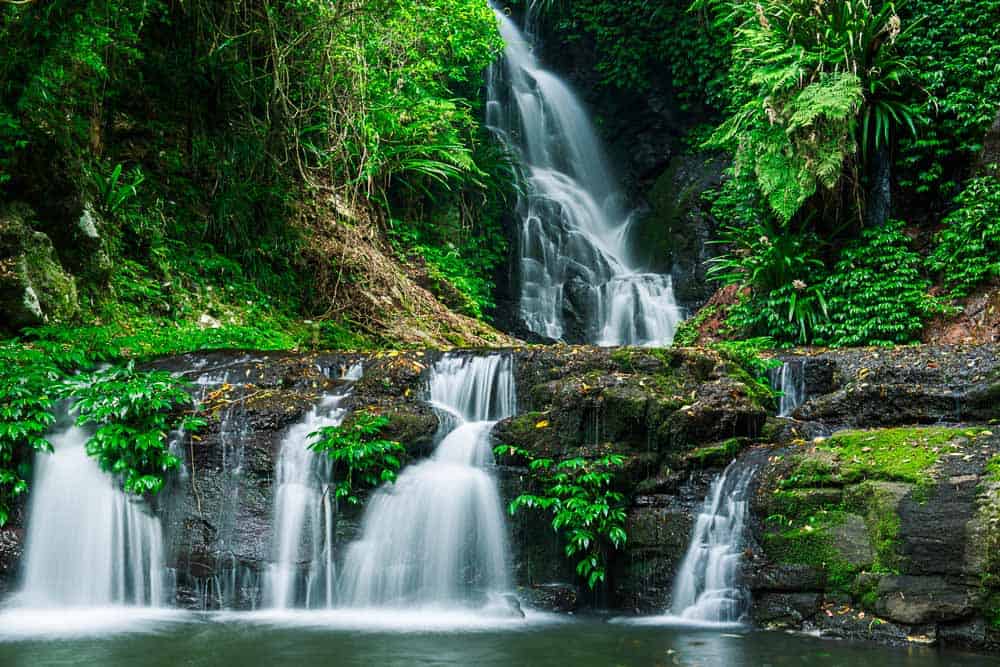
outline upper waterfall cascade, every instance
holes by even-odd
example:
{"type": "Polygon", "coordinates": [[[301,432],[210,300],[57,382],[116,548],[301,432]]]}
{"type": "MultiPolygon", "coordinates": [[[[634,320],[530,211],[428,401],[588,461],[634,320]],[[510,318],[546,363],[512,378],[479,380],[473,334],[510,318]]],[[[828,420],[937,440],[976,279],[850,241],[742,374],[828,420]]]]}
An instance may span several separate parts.
{"type": "Polygon", "coordinates": [[[435,364],[431,372],[430,398],[442,421],[438,444],[432,458],[406,467],[394,484],[384,486],[371,498],[363,522],[363,536],[348,549],[341,579],[342,601],[355,607],[460,606],[485,604],[491,595],[509,589],[506,525],[496,482],[488,468],[493,461],[489,435],[495,421],[514,414],[515,398],[511,356],[498,354],[482,357],[448,355],[435,364]]]}
{"type": "Polygon", "coordinates": [[[517,280],[520,288],[519,315],[529,330],[556,341],[575,336],[603,346],[669,344],[681,317],[674,298],[670,276],[644,271],[630,248],[633,222],[602,145],[580,100],[567,84],[538,61],[531,29],[535,14],[533,3],[528,13],[528,31],[523,33],[503,11],[495,9],[505,47],[504,57],[487,74],[487,125],[516,158],[525,186],[515,209],[519,224],[517,280]],[[569,332],[566,311],[575,311],[583,331],[569,332]]]}

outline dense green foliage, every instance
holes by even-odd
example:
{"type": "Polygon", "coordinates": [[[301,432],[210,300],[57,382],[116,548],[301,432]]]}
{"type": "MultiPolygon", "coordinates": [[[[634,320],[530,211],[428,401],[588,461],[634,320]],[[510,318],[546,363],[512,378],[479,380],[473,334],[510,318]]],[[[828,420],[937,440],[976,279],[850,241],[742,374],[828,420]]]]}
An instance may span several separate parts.
{"type": "Polygon", "coordinates": [[[988,280],[1000,278],[1000,181],[990,177],[972,179],[955,201],[957,208],[943,220],[944,227],[936,237],[936,245],[929,258],[930,268],[939,275],[945,287],[953,297],[966,296],[975,286],[988,280]]]}
{"type": "Polygon", "coordinates": [[[893,2],[873,3],[869,0],[841,0],[818,3],[808,0],[766,0],[760,3],[743,0],[705,0],[695,6],[710,6],[723,22],[735,21],[732,81],[734,95],[732,112],[710,141],[712,145],[734,150],[738,170],[752,170],[763,197],[780,220],[789,221],[820,187],[839,201],[844,196],[835,190],[865,166],[857,157],[889,146],[899,125],[915,131],[914,118],[919,108],[904,96],[911,65],[904,49],[909,30],[903,31],[893,2]]]}
{"type": "Polygon", "coordinates": [[[610,454],[597,459],[574,458],[557,461],[546,458],[535,458],[528,452],[516,447],[501,445],[496,448],[497,455],[517,456],[527,461],[533,477],[540,487],[537,494],[522,494],[511,502],[509,510],[512,515],[522,509],[538,510],[552,515],[551,526],[564,538],[566,558],[577,559],[576,571],[587,583],[591,589],[606,579],[609,550],[623,548],[627,539],[625,528],[625,497],[612,486],[616,472],[624,463],[623,456],[610,454]]]}
{"type": "Polygon", "coordinates": [[[829,298],[829,319],[821,324],[819,338],[837,346],[870,344],[884,345],[918,342],[925,320],[942,309],[929,292],[930,282],[922,276],[922,258],[910,248],[910,240],[903,232],[902,223],[892,222],[883,227],[866,230],[860,239],[844,249],[840,260],[826,281],[824,288],[829,298]]]}
{"type": "MultiPolygon", "coordinates": [[[[95,371],[94,362],[118,359],[101,340],[68,339],[36,330],[36,339],[29,344],[14,340],[0,343],[0,527],[8,520],[13,499],[26,491],[33,453],[52,451],[46,435],[55,422],[56,402],[72,401],[77,424],[93,430],[86,447],[88,454],[96,459],[101,467],[118,478],[126,490],[136,494],[157,493],[163,486],[166,473],[178,466],[179,462],[169,451],[169,439],[181,429],[192,433],[205,423],[193,413],[193,401],[186,382],[163,371],[139,371],[132,362],[95,371]]],[[[55,329],[56,334],[65,335],[65,330],[55,329]]]]}
{"type": "Polygon", "coordinates": [[[842,345],[907,343],[917,341],[929,317],[944,311],[928,294],[935,280],[943,284],[949,296],[960,297],[995,276],[1000,255],[994,236],[996,179],[988,176],[972,180],[952,206],[928,258],[920,256],[898,222],[881,229],[863,230],[864,223],[879,225],[891,210],[887,198],[891,190],[897,213],[913,211],[919,216],[912,225],[934,225],[933,213],[969,174],[989,125],[1000,109],[1000,95],[992,71],[998,28],[969,18],[996,12],[994,0],[968,0],[946,7],[939,3],[842,0],[820,3],[791,1],[701,0],[694,7],[711,12],[719,26],[733,26],[732,37],[723,47],[732,53],[727,116],[707,144],[732,152],[735,161],[722,188],[710,195],[713,214],[721,221],[723,254],[714,260],[709,274],[722,284],[741,286],[745,295],[726,319],[733,335],[770,335],[780,342],[842,345]]]}
{"type": "Polygon", "coordinates": [[[347,424],[325,427],[311,434],[313,441],[309,446],[311,450],[328,456],[333,463],[334,499],[343,499],[352,505],[361,503],[358,494],[362,491],[395,481],[405,449],[400,443],[379,437],[379,433],[389,422],[388,417],[362,412],[352,416],[347,424]]]}
{"type": "MultiPolygon", "coordinates": [[[[51,240],[73,302],[48,321],[55,326],[87,324],[84,335],[113,339],[131,357],[206,347],[365,347],[396,344],[372,322],[372,310],[408,307],[396,283],[372,305],[354,309],[351,298],[369,287],[364,271],[378,271],[365,253],[352,265],[339,244],[373,243],[404,266],[404,272],[456,312],[487,320],[496,305],[494,278],[507,254],[501,223],[514,188],[511,164],[482,126],[482,74],[502,48],[489,4],[480,0],[197,0],[193,2],[84,0],[0,4],[0,220],[14,204],[31,210],[19,239],[42,233],[51,240]]],[[[986,175],[970,181],[986,130],[1000,107],[997,21],[998,1],[764,0],[516,0],[511,11],[538,17],[546,57],[562,68],[566,52],[585,59],[573,66],[596,71],[597,97],[625,105],[642,98],[677,121],[675,148],[700,144],[732,155],[729,175],[711,198],[723,254],[712,266],[712,277],[746,295],[727,315],[731,336],[771,336],[776,342],[848,344],[913,342],[935,308],[925,291],[960,299],[997,276],[996,186],[986,175]],[[897,231],[863,232],[900,219],[907,230],[941,230],[926,262],[897,231]],[[892,300],[901,301],[900,311],[885,319],[892,300]],[[893,280],[889,264],[906,275],[893,280]]],[[[0,247],[0,289],[21,256],[0,247]]]]}
{"type": "Polygon", "coordinates": [[[715,26],[708,12],[689,12],[689,0],[667,0],[655,3],[644,0],[542,0],[539,4],[551,26],[550,32],[569,44],[583,44],[596,55],[595,68],[604,87],[644,95],[656,81],[665,83],[676,97],[682,109],[722,109],[726,102],[726,56],[719,48],[719,43],[725,41],[727,26],[715,26]]]}
{"type": "Polygon", "coordinates": [[[903,138],[900,156],[900,185],[920,196],[919,201],[936,208],[959,190],[962,179],[967,175],[967,168],[982,148],[983,137],[1000,108],[1000,22],[982,18],[996,16],[1000,10],[998,0],[964,0],[944,3],[933,0],[909,0],[899,8],[904,22],[919,22],[919,27],[908,35],[908,51],[914,60],[914,75],[921,89],[931,96],[932,108],[921,120],[917,139],[903,138]]]}
{"type": "Polygon", "coordinates": [[[390,218],[403,256],[418,255],[438,279],[449,281],[467,303],[466,312],[484,318],[492,305],[491,275],[503,252],[498,221],[506,188],[497,186],[497,174],[507,168],[479,124],[481,74],[501,47],[490,8],[478,0],[335,0],[258,0],[190,2],[88,0],[84,2],[33,2],[0,6],[0,201],[25,201],[40,213],[35,226],[61,246],[75,221],[63,201],[91,202],[110,271],[72,267],[83,291],[84,318],[126,323],[140,316],[180,323],[207,311],[227,326],[264,326],[296,339],[296,323],[311,317],[342,331],[357,329],[350,320],[339,320],[324,291],[328,275],[343,276],[334,259],[312,250],[310,235],[336,233],[337,225],[373,225],[387,232],[390,218]],[[315,218],[335,218],[334,226],[315,227],[315,218]]]}
{"type": "Polygon", "coordinates": [[[180,411],[193,406],[193,397],[189,394],[187,383],[164,371],[137,371],[131,362],[125,366],[96,372],[67,380],[67,395],[73,398],[78,426],[93,426],[95,430],[87,443],[87,453],[98,461],[102,469],[121,478],[125,489],[134,494],[157,493],[163,486],[165,473],[178,467],[181,461],[169,452],[169,434],[179,428],[190,433],[204,425],[204,420],[180,411]]]}

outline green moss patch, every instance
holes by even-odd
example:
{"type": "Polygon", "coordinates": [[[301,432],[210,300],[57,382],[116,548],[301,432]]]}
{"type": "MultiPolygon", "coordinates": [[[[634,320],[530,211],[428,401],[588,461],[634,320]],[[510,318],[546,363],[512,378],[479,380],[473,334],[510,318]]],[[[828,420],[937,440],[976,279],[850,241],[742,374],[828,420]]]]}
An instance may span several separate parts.
{"type": "Polygon", "coordinates": [[[986,475],[988,480],[995,482],[1000,482],[1000,454],[991,459],[986,466],[986,475]]]}
{"type": "Polygon", "coordinates": [[[749,443],[749,439],[741,438],[732,438],[722,442],[698,448],[688,453],[684,458],[688,463],[700,467],[724,466],[731,462],[749,443]]]}
{"type": "Polygon", "coordinates": [[[837,549],[833,531],[847,520],[847,512],[836,510],[821,510],[801,520],[771,517],[770,522],[776,529],[764,535],[764,547],[769,556],[777,562],[813,566],[826,572],[828,588],[848,593],[853,584],[858,568],[850,563],[837,549]]]}
{"type": "Polygon", "coordinates": [[[924,485],[932,482],[930,471],[942,456],[954,451],[958,440],[969,437],[970,433],[963,429],[928,427],[924,428],[900,428],[841,432],[816,444],[814,451],[800,457],[800,463],[789,477],[782,483],[785,487],[826,486],[841,486],[871,480],[893,481],[924,485]]]}

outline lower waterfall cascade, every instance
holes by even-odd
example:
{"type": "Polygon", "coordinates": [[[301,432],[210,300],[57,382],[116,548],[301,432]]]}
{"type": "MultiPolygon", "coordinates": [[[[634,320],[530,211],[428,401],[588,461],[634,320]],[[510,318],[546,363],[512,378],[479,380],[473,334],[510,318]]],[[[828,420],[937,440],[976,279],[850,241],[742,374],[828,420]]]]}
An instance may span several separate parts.
{"type": "Polygon", "coordinates": [[[354,365],[343,377],[347,382],[338,391],[323,398],[301,421],[290,428],[283,440],[278,460],[274,510],[274,546],[275,558],[264,579],[264,607],[286,609],[298,607],[313,608],[332,608],[335,603],[334,524],[335,518],[334,500],[328,489],[332,470],[330,460],[324,454],[311,451],[308,447],[309,436],[321,428],[340,425],[348,413],[342,404],[350,394],[352,384],[362,376],[362,366],[354,365]],[[309,564],[305,572],[299,567],[302,562],[309,564]]]}
{"type": "Polygon", "coordinates": [[[340,590],[343,604],[357,608],[415,606],[455,607],[484,606],[509,588],[506,524],[497,484],[488,468],[493,460],[489,439],[495,421],[514,414],[516,405],[511,356],[497,354],[481,357],[446,355],[431,368],[429,395],[442,423],[434,456],[405,468],[394,483],[375,492],[365,512],[362,537],[348,547],[341,577],[340,590]]]}
{"type": "Polygon", "coordinates": [[[754,475],[754,467],[734,461],[712,484],[701,511],[697,516],[688,549],[675,578],[671,611],[673,616],[686,621],[721,624],[740,623],[749,607],[749,595],[739,581],[749,503],[749,488],[754,475]]]}
{"type": "Polygon", "coordinates": [[[149,512],[141,499],[128,496],[118,488],[116,479],[100,469],[97,461],[86,454],[86,443],[90,435],[86,430],[73,424],[71,413],[62,415],[56,432],[49,437],[54,452],[36,454],[34,482],[28,514],[35,519],[29,521],[26,538],[23,585],[17,601],[24,606],[36,608],[84,608],[118,606],[158,607],[166,602],[163,536],[160,521],[149,512]]]}

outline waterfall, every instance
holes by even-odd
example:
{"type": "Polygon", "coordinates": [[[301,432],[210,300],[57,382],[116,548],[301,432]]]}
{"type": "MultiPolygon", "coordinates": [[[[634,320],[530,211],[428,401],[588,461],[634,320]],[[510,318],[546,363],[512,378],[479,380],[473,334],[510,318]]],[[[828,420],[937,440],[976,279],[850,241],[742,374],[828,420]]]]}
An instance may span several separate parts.
{"type": "MultiPolygon", "coordinates": [[[[220,409],[218,433],[220,460],[219,473],[222,479],[222,489],[219,511],[211,518],[215,531],[212,546],[216,556],[213,574],[207,576],[196,576],[189,571],[184,573],[192,582],[197,605],[201,610],[234,608],[248,600],[251,606],[255,605],[260,587],[259,575],[256,570],[238,562],[231,547],[237,542],[246,459],[245,444],[251,435],[245,400],[239,397],[246,388],[244,375],[225,365],[199,375],[195,380],[197,404],[205,404],[213,394],[233,391],[237,398],[220,409]]],[[[183,449],[190,436],[174,439],[171,452],[182,461],[187,458],[183,449]]],[[[176,482],[184,485],[191,484],[189,463],[181,468],[176,482]]],[[[239,359],[240,363],[258,362],[248,355],[239,359]]],[[[181,502],[181,494],[177,494],[174,502],[181,502]]]]}
{"type": "Polygon", "coordinates": [[[356,380],[360,378],[362,370],[360,364],[352,367],[343,378],[348,382],[335,393],[324,398],[301,421],[290,428],[282,440],[277,469],[274,518],[274,542],[275,558],[266,575],[264,585],[266,606],[285,610],[294,607],[331,608],[335,603],[334,526],[336,508],[329,488],[332,470],[329,458],[308,448],[311,434],[324,427],[340,425],[347,414],[343,404],[356,380]]]}
{"type": "Polygon", "coordinates": [[[805,383],[805,372],[806,360],[802,359],[785,361],[781,367],[773,370],[771,376],[771,383],[773,388],[781,392],[778,417],[788,417],[806,400],[805,383]]]}
{"type": "Polygon", "coordinates": [[[701,511],[697,517],[689,546],[675,580],[673,595],[672,613],[683,620],[716,623],[740,623],[749,603],[749,595],[739,584],[739,567],[743,549],[745,523],[748,515],[749,487],[754,471],[752,466],[735,461],[713,483],[701,511]]]}
{"type": "Polygon", "coordinates": [[[23,586],[19,600],[23,606],[40,608],[103,607],[118,605],[157,607],[164,603],[164,565],[162,532],[159,520],[148,513],[141,499],[127,495],[119,489],[115,479],[100,469],[97,462],[85,452],[90,433],[72,424],[68,415],[61,418],[62,428],[49,438],[54,452],[36,454],[34,479],[28,516],[23,586]]]}
{"type": "MultiPolygon", "coordinates": [[[[629,247],[633,218],[624,205],[624,200],[601,143],[580,100],[565,82],[543,67],[534,54],[534,42],[500,10],[495,10],[505,45],[504,58],[488,71],[486,123],[498,139],[512,152],[521,169],[524,186],[515,211],[520,224],[518,273],[520,317],[531,331],[551,339],[578,338],[604,346],[625,345],[669,345],[681,316],[674,299],[670,276],[643,271],[629,247]],[[578,331],[571,331],[565,313],[575,312],[578,331]]],[[[527,23],[532,24],[535,7],[532,2],[527,23]]]]}
{"type": "Polygon", "coordinates": [[[496,482],[487,468],[493,463],[489,434],[495,421],[514,414],[515,400],[511,356],[498,354],[482,357],[447,355],[431,369],[430,398],[441,419],[439,442],[431,459],[406,467],[394,484],[386,485],[373,495],[364,514],[362,538],[348,548],[342,574],[341,587],[344,602],[354,607],[465,606],[485,603],[491,595],[508,589],[506,526],[496,482]]]}

